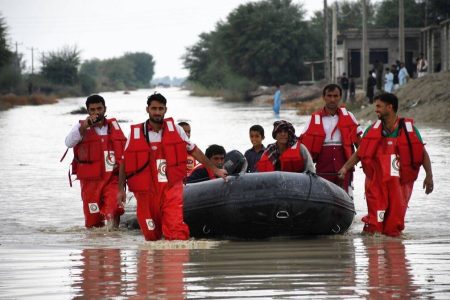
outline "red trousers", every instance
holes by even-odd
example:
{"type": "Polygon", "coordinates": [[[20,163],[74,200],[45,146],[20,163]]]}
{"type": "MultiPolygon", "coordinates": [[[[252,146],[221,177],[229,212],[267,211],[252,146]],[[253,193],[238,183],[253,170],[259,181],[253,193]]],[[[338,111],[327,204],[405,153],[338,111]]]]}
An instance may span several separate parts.
{"type": "Polygon", "coordinates": [[[158,184],[156,192],[138,192],[134,193],[137,201],[137,218],[142,232],[146,240],[152,241],[161,239],[163,235],[166,240],[185,240],[189,239],[189,229],[183,220],[183,185],[181,181],[171,185],[166,183],[158,184]]]}
{"type": "Polygon", "coordinates": [[[341,187],[348,193],[352,196],[350,188],[352,183],[353,172],[348,171],[343,181],[338,178],[337,175],[324,175],[326,174],[337,173],[342,167],[345,164],[346,160],[343,146],[335,145],[337,146],[322,146],[321,151],[317,159],[316,164],[316,171],[318,175],[327,180],[341,187]]]}
{"type": "Polygon", "coordinates": [[[118,176],[114,175],[110,175],[100,180],[80,180],[81,191],[81,195],[83,202],[83,208],[85,219],[85,225],[87,228],[104,226],[104,220],[108,218],[116,218],[124,213],[124,209],[119,205],[117,200],[118,186],[118,176]]]}
{"type": "Polygon", "coordinates": [[[409,200],[411,196],[414,182],[406,184],[400,184],[400,177],[393,177],[389,180],[383,182],[383,179],[379,176],[375,176],[371,179],[366,177],[365,188],[366,198],[368,210],[368,215],[362,218],[362,220],[365,224],[364,231],[370,233],[378,232],[390,236],[396,237],[400,235],[404,228],[404,221],[409,200]]]}

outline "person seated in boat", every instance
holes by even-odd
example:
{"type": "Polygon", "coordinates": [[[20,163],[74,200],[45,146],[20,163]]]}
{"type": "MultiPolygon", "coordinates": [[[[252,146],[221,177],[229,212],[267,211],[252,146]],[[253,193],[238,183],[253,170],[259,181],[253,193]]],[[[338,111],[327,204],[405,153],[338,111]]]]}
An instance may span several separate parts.
{"type": "Polygon", "coordinates": [[[258,172],[284,171],[289,172],[295,172],[299,173],[308,171],[315,172],[315,170],[311,156],[309,152],[305,146],[299,142],[292,124],[284,120],[281,120],[274,122],[274,126],[272,136],[277,142],[268,145],[256,167],[258,172]]]}
{"type": "MultiPolygon", "coordinates": [[[[186,167],[187,176],[189,176],[189,175],[198,163],[193,156],[188,153],[186,167]]],[[[190,140],[191,134],[191,128],[190,124],[184,121],[182,121],[177,124],[180,126],[181,126],[188,137],[190,140]]]]}
{"type": "Polygon", "coordinates": [[[265,138],[264,133],[264,128],[260,125],[252,125],[249,130],[249,134],[250,140],[253,146],[246,151],[244,155],[246,159],[248,164],[247,168],[247,172],[251,173],[256,172],[256,165],[265,150],[265,148],[262,142],[265,138]]]}
{"type": "MultiPolygon", "coordinates": [[[[187,178],[187,183],[193,183],[205,181],[217,178],[213,172],[213,171],[208,168],[202,164],[200,164],[195,167],[187,178]]],[[[208,147],[205,152],[206,157],[218,168],[223,168],[224,160],[226,152],[223,146],[214,144],[208,147]]]]}

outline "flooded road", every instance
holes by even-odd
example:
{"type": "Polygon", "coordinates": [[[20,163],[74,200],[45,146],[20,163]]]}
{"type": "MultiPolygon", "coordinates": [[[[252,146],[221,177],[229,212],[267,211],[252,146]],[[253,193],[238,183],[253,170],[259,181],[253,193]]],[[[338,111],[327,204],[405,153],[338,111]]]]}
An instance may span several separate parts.
{"type": "MultiPolygon", "coordinates": [[[[422,191],[423,169],[415,185],[406,218],[406,229],[401,239],[361,236],[362,224],[360,220],[367,210],[363,190],[364,175],[359,167],[355,175],[355,205],[357,214],[349,231],[345,235],[312,237],[297,240],[277,239],[258,241],[191,241],[181,245],[165,242],[145,242],[139,231],[122,230],[108,234],[103,229],[84,230],[79,185],[77,181],[71,189],[68,184],[67,173],[71,155],[61,164],[59,160],[65,150],[64,138],[80,117],[68,113],[84,105],[85,98],[71,98],[54,105],[17,107],[0,113],[0,191],[2,195],[2,225],[0,229],[0,299],[144,298],[205,298],[228,299],[315,298],[376,299],[407,298],[450,299],[450,223],[449,214],[450,186],[450,130],[418,125],[425,142],[433,164],[435,191],[428,196],[422,191]]],[[[235,149],[243,152],[251,146],[248,136],[248,128],[254,124],[261,124],[266,130],[265,144],[272,143],[271,130],[275,117],[270,107],[236,103],[224,103],[216,99],[189,97],[188,92],[175,89],[160,90],[168,99],[168,115],[177,121],[186,120],[191,123],[193,141],[203,150],[212,143],[222,144],[227,151],[235,149]]],[[[120,93],[104,93],[108,116],[117,118],[127,136],[130,124],[144,121],[147,117],[145,110],[146,96],[154,91],[139,90],[127,95],[120,93]]],[[[298,135],[308,118],[297,116],[293,110],[282,110],[280,117],[293,123],[298,135]]]]}

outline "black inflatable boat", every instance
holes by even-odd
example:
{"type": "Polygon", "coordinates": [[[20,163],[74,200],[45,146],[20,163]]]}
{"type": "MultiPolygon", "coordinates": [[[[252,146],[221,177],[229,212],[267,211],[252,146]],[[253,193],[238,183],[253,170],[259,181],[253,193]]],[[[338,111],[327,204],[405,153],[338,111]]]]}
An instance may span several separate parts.
{"type": "MultiPolygon", "coordinates": [[[[244,157],[239,151],[234,150],[226,154],[224,168],[233,176],[228,176],[226,181],[218,179],[187,184],[184,190],[184,218],[190,229],[191,236],[197,238],[239,238],[254,239],[281,236],[297,237],[307,235],[327,235],[344,233],[350,226],[353,220],[355,212],[353,201],[343,189],[312,173],[269,172],[265,173],[245,173],[247,163],[244,157]]],[[[128,211],[123,221],[130,228],[138,228],[138,224],[134,214],[131,219],[128,211]]]]}
{"type": "Polygon", "coordinates": [[[279,236],[292,236],[337,234],[345,232],[350,226],[353,220],[355,212],[353,201],[341,188],[313,174],[305,174],[282,172],[271,172],[267,173],[252,173],[236,176],[229,176],[227,183],[222,179],[218,179],[196,183],[186,185],[184,192],[184,214],[185,222],[189,225],[191,236],[198,238],[265,238],[279,236]]]}

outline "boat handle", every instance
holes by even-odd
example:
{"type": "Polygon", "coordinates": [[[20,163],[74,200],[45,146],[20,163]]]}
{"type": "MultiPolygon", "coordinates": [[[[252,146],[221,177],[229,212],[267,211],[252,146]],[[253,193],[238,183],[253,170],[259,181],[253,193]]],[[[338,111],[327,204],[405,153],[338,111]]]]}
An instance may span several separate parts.
{"type": "Polygon", "coordinates": [[[333,233],[339,233],[341,229],[339,225],[337,224],[336,223],[337,230],[336,230],[333,228],[331,229],[333,233]]]}
{"type": "Polygon", "coordinates": [[[278,211],[276,215],[276,217],[280,219],[284,219],[289,218],[289,213],[286,211],[278,211]]]}
{"type": "Polygon", "coordinates": [[[209,234],[211,232],[210,227],[209,229],[207,225],[204,225],[202,231],[203,229],[203,233],[205,234],[209,234]]]}

